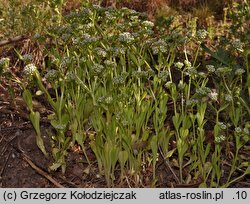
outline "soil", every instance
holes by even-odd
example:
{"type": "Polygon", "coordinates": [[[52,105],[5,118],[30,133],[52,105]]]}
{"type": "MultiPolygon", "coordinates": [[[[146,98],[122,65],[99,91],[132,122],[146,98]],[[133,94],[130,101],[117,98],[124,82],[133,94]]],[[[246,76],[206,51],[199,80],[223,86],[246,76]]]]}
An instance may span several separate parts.
{"type": "MultiPolygon", "coordinates": [[[[51,154],[47,159],[38,148],[36,144],[36,136],[34,131],[30,124],[24,121],[18,128],[16,123],[14,127],[1,127],[0,134],[0,155],[1,153],[0,162],[0,187],[9,188],[14,187],[21,188],[34,188],[38,187],[42,188],[67,187],[80,187],[84,188],[89,187],[104,187],[105,183],[104,178],[99,178],[93,175],[94,172],[84,173],[84,169],[88,167],[82,163],[83,159],[83,155],[76,151],[69,151],[67,159],[67,169],[64,175],[59,171],[52,172],[48,171],[49,167],[54,163],[51,154]],[[55,181],[51,182],[49,178],[51,178],[55,181]]],[[[51,127],[45,126],[41,126],[42,133],[46,148],[51,153],[51,149],[50,142],[45,130],[47,130],[51,127]]]]}

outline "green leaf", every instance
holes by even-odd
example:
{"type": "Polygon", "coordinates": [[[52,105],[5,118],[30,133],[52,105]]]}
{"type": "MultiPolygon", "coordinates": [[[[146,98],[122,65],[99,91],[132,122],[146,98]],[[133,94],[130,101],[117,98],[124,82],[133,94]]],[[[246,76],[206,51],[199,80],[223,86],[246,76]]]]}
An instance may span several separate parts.
{"type": "Polygon", "coordinates": [[[62,117],[62,125],[67,126],[67,125],[69,121],[69,119],[70,119],[68,114],[63,114],[62,117]]]}
{"type": "Polygon", "coordinates": [[[117,147],[113,145],[112,149],[111,150],[111,154],[110,152],[111,156],[111,162],[113,168],[116,164],[118,159],[118,148],[117,147]]]}
{"type": "Polygon", "coordinates": [[[53,127],[58,130],[63,130],[67,127],[69,120],[69,115],[67,114],[63,114],[61,118],[61,121],[60,121],[53,116],[54,115],[50,116],[50,119],[52,119],[50,122],[53,127]]]}
{"type": "Polygon", "coordinates": [[[33,110],[30,114],[30,119],[34,128],[36,132],[36,141],[37,145],[41,151],[42,151],[45,156],[47,156],[47,152],[46,152],[43,140],[41,136],[40,125],[40,113],[38,112],[33,112],[33,110]]]}
{"type": "Polygon", "coordinates": [[[246,168],[245,174],[250,174],[250,162],[247,164],[249,164],[247,170],[246,168]]]}
{"type": "Polygon", "coordinates": [[[176,130],[180,128],[179,127],[182,121],[180,116],[177,112],[172,118],[174,126],[176,130]]]}
{"type": "Polygon", "coordinates": [[[77,133],[76,132],[73,136],[76,140],[78,144],[82,146],[83,144],[83,137],[85,137],[81,134],[77,133]]]}
{"type": "Polygon", "coordinates": [[[118,159],[122,169],[123,168],[124,168],[126,161],[127,163],[128,157],[128,152],[126,151],[120,151],[118,155],[118,159]]]}
{"type": "Polygon", "coordinates": [[[186,140],[187,137],[189,133],[189,130],[184,128],[185,127],[181,127],[180,130],[180,137],[184,139],[182,140],[186,140]]]}
{"type": "Polygon", "coordinates": [[[22,95],[24,100],[30,111],[33,109],[32,102],[32,96],[29,90],[25,89],[22,95]]]}
{"type": "Polygon", "coordinates": [[[201,46],[205,52],[209,53],[212,57],[216,59],[222,63],[228,66],[230,66],[229,62],[228,61],[229,58],[228,57],[225,52],[226,51],[224,51],[221,49],[219,49],[216,53],[214,52],[210,49],[204,44],[202,42],[201,46]]]}
{"type": "Polygon", "coordinates": [[[205,153],[204,157],[205,155],[204,159],[206,159],[206,158],[210,152],[211,144],[209,143],[206,147],[205,153]]]}
{"type": "Polygon", "coordinates": [[[227,103],[228,104],[224,104],[219,110],[219,112],[223,111],[225,109],[230,105],[227,103]]]}
{"type": "Polygon", "coordinates": [[[36,138],[36,142],[37,146],[38,146],[45,156],[47,156],[47,153],[45,149],[44,143],[42,137],[37,136],[36,138]]]}
{"type": "Polygon", "coordinates": [[[32,124],[34,127],[38,135],[40,135],[40,113],[38,112],[33,112],[33,110],[30,114],[30,119],[32,123],[32,124]]]}
{"type": "Polygon", "coordinates": [[[137,58],[134,54],[129,53],[129,55],[130,59],[134,62],[132,63],[135,63],[138,67],[139,65],[137,58]]]}
{"type": "Polygon", "coordinates": [[[14,50],[16,53],[19,59],[23,61],[23,56],[22,55],[19,51],[14,48],[14,50]]]}
{"type": "Polygon", "coordinates": [[[171,150],[167,152],[167,153],[164,158],[167,159],[171,157],[176,150],[176,148],[175,148],[171,150]]]}
{"type": "Polygon", "coordinates": [[[244,54],[247,55],[245,56],[250,55],[250,49],[248,49],[244,51],[244,54]]]}

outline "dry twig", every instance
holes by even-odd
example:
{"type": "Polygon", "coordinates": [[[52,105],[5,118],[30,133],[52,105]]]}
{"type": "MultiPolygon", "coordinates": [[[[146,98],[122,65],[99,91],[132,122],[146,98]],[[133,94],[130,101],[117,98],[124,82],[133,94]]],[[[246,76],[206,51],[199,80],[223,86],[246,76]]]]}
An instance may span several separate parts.
{"type": "Polygon", "coordinates": [[[6,40],[0,41],[0,47],[10,44],[11,44],[22,41],[28,39],[28,36],[20,35],[22,36],[17,36],[6,40]]]}
{"type": "Polygon", "coordinates": [[[66,188],[58,182],[47,173],[35,165],[29,157],[29,156],[25,154],[25,153],[20,146],[20,142],[18,139],[18,149],[21,153],[24,160],[39,174],[47,179],[57,187],[60,188],[66,188]]]}

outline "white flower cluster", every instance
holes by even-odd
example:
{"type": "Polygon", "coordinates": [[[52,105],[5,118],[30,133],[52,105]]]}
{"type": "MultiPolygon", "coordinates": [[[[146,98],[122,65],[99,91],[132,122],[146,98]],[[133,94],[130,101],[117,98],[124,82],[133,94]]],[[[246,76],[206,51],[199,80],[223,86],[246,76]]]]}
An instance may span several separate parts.
{"type": "Polygon", "coordinates": [[[236,39],[236,40],[232,42],[232,46],[236,49],[240,51],[243,51],[242,45],[240,40],[238,39],[236,39]]]}
{"type": "Polygon", "coordinates": [[[119,41],[121,42],[130,43],[134,41],[134,38],[131,33],[127,32],[125,32],[120,34],[119,35],[119,41]]]}
{"type": "Polygon", "coordinates": [[[142,25],[145,27],[149,27],[150,28],[154,27],[154,23],[150,21],[145,20],[145,21],[142,22],[142,25]]]}
{"type": "Polygon", "coordinates": [[[112,104],[113,101],[113,97],[111,96],[103,96],[99,97],[97,101],[99,104],[104,104],[102,103],[108,104],[106,105],[112,104]]]}
{"type": "Polygon", "coordinates": [[[83,8],[85,7],[81,8],[81,13],[84,17],[85,15],[88,16],[92,16],[93,15],[93,11],[92,13],[91,9],[87,8],[83,8]]]}
{"type": "Polygon", "coordinates": [[[158,74],[158,78],[161,80],[166,81],[168,76],[169,76],[169,72],[167,71],[160,71],[158,74]]]}
{"type": "Polygon", "coordinates": [[[241,127],[237,127],[234,129],[235,133],[239,134],[244,135],[250,136],[250,133],[248,128],[246,126],[243,130],[241,127]]]}
{"type": "Polygon", "coordinates": [[[82,36],[83,39],[81,43],[86,44],[93,43],[97,41],[99,39],[95,37],[92,37],[88,34],[83,34],[83,38],[82,36]]]}
{"type": "Polygon", "coordinates": [[[93,73],[100,74],[103,72],[104,68],[104,66],[100,64],[97,64],[95,63],[92,68],[92,70],[95,72],[93,73]]]}
{"type": "Polygon", "coordinates": [[[183,69],[181,68],[185,65],[181,62],[177,62],[176,64],[175,62],[175,66],[179,69],[183,69]]]}
{"type": "Polygon", "coordinates": [[[218,94],[215,89],[214,91],[212,91],[209,93],[208,94],[209,98],[213,101],[217,101],[218,99],[218,94]]]}
{"type": "Polygon", "coordinates": [[[245,70],[241,68],[238,68],[237,70],[236,68],[235,75],[242,75],[245,71],[245,70]]]}
{"type": "Polygon", "coordinates": [[[90,28],[94,28],[94,24],[93,23],[89,23],[87,24],[83,27],[87,30],[92,29],[90,28]]]}
{"type": "Polygon", "coordinates": [[[116,113],[115,116],[116,120],[119,121],[123,118],[122,117],[123,113],[120,111],[116,113]]]}
{"type": "Polygon", "coordinates": [[[148,72],[146,71],[133,71],[132,76],[139,78],[144,78],[148,76],[148,72]]]}
{"type": "Polygon", "coordinates": [[[71,59],[68,57],[64,57],[62,60],[61,65],[62,67],[66,67],[71,64],[71,59]]]}
{"type": "Polygon", "coordinates": [[[191,67],[192,65],[190,61],[186,60],[185,59],[184,63],[186,67],[191,67]]]}
{"type": "Polygon", "coordinates": [[[92,7],[93,5],[93,10],[100,11],[102,11],[104,8],[98,4],[93,4],[92,7]]]}
{"type": "Polygon", "coordinates": [[[107,67],[112,68],[114,68],[118,65],[116,63],[110,60],[105,60],[104,63],[107,67]]]}
{"type": "Polygon", "coordinates": [[[214,65],[206,65],[206,67],[209,73],[210,72],[212,73],[215,72],[215,68],[214,65]]]}
{"type": "Polygon", "coordinates": [[[57,77],[58,73],[58,71],[53,69],[51,70],[50,70],[46,73],[45,78],[49,80],[53,80],[57,77]]]}
{"type": "Polygon", "coordinates": [[[95,48],[94,50],[99,57],[105,58],[107,56],[107,52],[103,49],[99,47],[95,48]]]}
{"type": "Polygon", "coordinates": [[[233,70],[229,67],[221,67],[217,68],[218,69],[214,72],[218,75],[219,75],[227,73],[232,71],[233,70]]]}
{"type": "Polygon", "coordinates": [[[154,55],[156,55],[160,53],[160,52],[162,53],[166,53],[168,50],[168,44],[163,40],[161,39],[157,41],[152,44],[152,50],[154,55]]]}
{"type": "Polygon", "coordinates": [[[212,92],[211,91],[208,87],[201,87],[197,89],[196,88],[196,93],[200,95],[204,96],[212,92]]]}
{"type": "Polygon", "coordinates": [[[23,71],[25,75],[30,76],[31,76],[37,71],[37,67],[33,64],[32,63],[25,66],[23,71]]]}
{"type": "Polygon", "coordinates": [[[227,125],[226,124],[222,122],[218,122],[218,125],[221,130],[226,130],[227,129],[227,125]]]}
{"type": "Polygon", "coordinates": [[[236,127],[235,130],[235,132],[239,134],[240,132],[241,134],[242,130],[240,127],[236,127]]]}
{"type": "Polygon", "coordinates": [[[111,104],[113,101],[113,97],[111,96],[107,96],[105,99],[105,103],[107,104],[111,104]]]}
{"type": "Polygon", "coordinates": [[[170,88],[174,85],[174,83],[170,81],[168,81],[164,86],[169,89],[170,88]]]}
{"type": "Polygon", "coordinates": [[[201,29],[196,32],[196,36],[199,41],[201,41],[205,39],[207,37],[208,33],[206,30],[202,29],[201,29]]]}
{"type": "Polygon", "coordinates": [[[140,19],[139,18],[138,16],[130,16],[130,20],[136,22],[140,19]]]}
{"type": "Polygon", "coordinates": [[[226,94],[225,96],[225,100],[229,102],[230,102],[234,99],[233,98],[230,94],[226,94]]]}
{"type": "Polygon", "coordinates": [[[0,61],[0,70],[5,69],[7,69],[9,65],[10,59],[8,58],[1,58],[0,61]]]}
{"type": "Polygon", "coordinates": [[[197,104],[198,104],[199,100],[197,99],[189,99],[191,100],[187,100],[186,104],[188,105],[186,106],[193,106],[197,104]]]}
{"type": "MultiPolygon", "coordinates": [[[[188,68],[186,72],[184,73],[189,76],[196,77],[197,75],[197,70],[193,67],[189,67],[189,70],[188,68]]],[[[203,73],[201,72],[198,73],[200,77],[203,77],[203,73]]]]}
{"type": "Polygon", "coordinates": [[[116,18],[113,14],[108,11],[105,11],[105,15],[106,19],[111,21],[116,19],[116,18]]]}
{"type": "Polygon", "coordinates": [[[220,136],[215,137],[215,143],[219,143],[223,142],[226,138],[224,135],[220,135],[220,136]]]}
{"type": "Polygon", "coordinates": [[[114,48],[113,49],[114,55],[116,56],[125,54],[125,49],[124,48],[116,47],[114,48]]]}
{"type": "Polygon", "coordinates": [[[121,85],[125,83],[125,80],[123,76],[119,75],[119,76],[113,78],[113,83],[116,85],[121,85]]]}

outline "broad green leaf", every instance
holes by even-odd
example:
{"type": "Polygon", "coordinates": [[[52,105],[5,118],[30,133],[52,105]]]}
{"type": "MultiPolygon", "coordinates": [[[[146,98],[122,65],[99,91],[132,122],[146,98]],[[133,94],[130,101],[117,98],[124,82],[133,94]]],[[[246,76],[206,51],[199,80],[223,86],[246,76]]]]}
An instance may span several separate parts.
{"type": "Polygon", "coordinates": [[[45,149],[44,143],[42,137],[37,136],[36,138],[36,142],[37,146],[38,146],[45,156],[47,156],[47,153],[45,149]]]}
{"type": "Polygon", "coordinates": [[[30,114],[30,119],[34,128],[36,132],[36,142],[39,148],[43,153],[46,157],[47,156],[47,152],[46,152],[43,140],[41,136],[40,125],[40,113],[38,112],[33,112],[33,110],[30,114]]]}
{"type": "Polygon", "coordinates": [[[214,52],[210,49],[204,44],[202,42],[201,46],[205,52],[209,53],[211,56],[224,64],[228,66],[230,66],[229,61],[228,63],[227,58],[224,54],[224,57],[223,54],[222,50],[221,50],[216,53],[214,52]]]}
{"type": "Polygon", "coordinates": [[[182,140],[186,140],[186,139],[189,133],[189,130],[182,127],[181,129],[180,127],[180,137],[184,139],[182,140]]]}
{"type": "Polygon", "coordinates": [[[158,141],[157,136],[153,136],[151,140],[150,144],[154,158],[157,154],[158,147],[157,143],[158,141]]]}
{"type": "Polygon", "coordinates": [[[83,148],[83,143],[84,139],[83,141],[84,136],[82,134],[76,133],[72,136],[76,139],[76,140],[78,144],[82,146],[83,148]]]}
{"type": "Polygon", "coordinates": [[[118,155],[118,159],[120,163],[122,169],[123,168],[124,168],[126,161],[127,163],[128,157],[128,152],[126,151],[120,151],[118,155]]]}
{"type": "Polygon", "coordinates": [[[24,90],[22,95],[24,100],[28,107],[30,111],[33,109],[32,102],[32,96],[29,90],[26,89],[24,90]]]}
{"type": "Polygon", "coordinates": [[[62,117],[62,125],[67,126],[67,125],[69,121],[69,119],[70,119],[68,114],[63,114],[62,117]]]}
{"type": "Polygon", "coordinates": [[[180,128],[179,127],[182,121],[179,114],[177,112],[172,118],[174,126],[175,126],[176,130],[180,128]]]}

